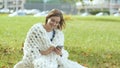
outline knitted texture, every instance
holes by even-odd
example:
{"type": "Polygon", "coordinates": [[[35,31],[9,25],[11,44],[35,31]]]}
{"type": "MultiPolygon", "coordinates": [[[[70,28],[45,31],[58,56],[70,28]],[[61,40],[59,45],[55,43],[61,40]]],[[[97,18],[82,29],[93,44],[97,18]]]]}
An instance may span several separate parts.
{"type": "Polygon", "coordinates": [[[61,57],[54,52],[51,53],[47,55],[42,55],[41,56],[40,51],[44,51],[48,49],[50,46],[54,46],[56,47],[58,45],[64,45],[64,36],[62,32],[62,31],[56,29],[55,32],[56,32],[52,42],[50,40],[45,29],[44,28],[42,24],[38,23],[38,24],[33,25],[29,31],[28,30],[27,36],[25,40],[24,46],[23,49],[24,54],[23,59],[14,66],[14,68],[75,68],[82,68],[82,66],[75,62],[68,60],[68,52],[66,50],[65,51],[63,47],[62,52],[62,57],[61,57]],[[73,65],[77,65],[76,66],[76,67],[75,66],[73,67],[71,66],[73,65]]]}

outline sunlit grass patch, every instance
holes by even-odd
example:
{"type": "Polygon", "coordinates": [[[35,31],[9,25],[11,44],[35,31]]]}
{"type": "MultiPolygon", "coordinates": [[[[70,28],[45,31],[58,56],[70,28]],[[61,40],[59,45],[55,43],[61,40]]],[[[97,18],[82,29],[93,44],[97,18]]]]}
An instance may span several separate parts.
{"type": "MultiPolygon", "coordinates": [[[[90,68],[119,68],[120,66],[120,60],[119,62],[120,56],[120,29],[120,21],[119,17],[112,17],[110,16],[102,17],[89,16],[85,17],[75,16],[67,15],[65,21],[66,19],[66,29],[63,30],[63,31],[65,35],[65,49],[67,49],[69,53],[69,59],[76,61],[85,66],[87,66],[90,68]]],[[[18,17],[20,16],[13,17],[1,16],[0,19],[0,59],[0,68],[2,67],[2,68],[6,67],[7,68],[13,68],[14,64],[18,62],[18,61],[22,59],[23,53],[21,49],[25,39],[27,32],[32,25],[39,22],[44,22],[44,17],[40,17],[24,16],[18,17]]]]}

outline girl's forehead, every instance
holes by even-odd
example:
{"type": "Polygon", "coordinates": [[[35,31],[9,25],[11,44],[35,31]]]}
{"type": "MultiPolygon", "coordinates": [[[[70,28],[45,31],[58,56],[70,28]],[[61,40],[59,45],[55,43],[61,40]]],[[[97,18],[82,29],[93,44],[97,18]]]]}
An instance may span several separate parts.
{"type": "Polygon", "coordinates": [[[61,18],[58,16],[51,16],[53,17],[49,17],[52,18],[61,18]]]}
{"type": "Polygon", "coordinates": [[[51,19],[60,20],[60,17],[56,16],[48,18],[51,19]]]}

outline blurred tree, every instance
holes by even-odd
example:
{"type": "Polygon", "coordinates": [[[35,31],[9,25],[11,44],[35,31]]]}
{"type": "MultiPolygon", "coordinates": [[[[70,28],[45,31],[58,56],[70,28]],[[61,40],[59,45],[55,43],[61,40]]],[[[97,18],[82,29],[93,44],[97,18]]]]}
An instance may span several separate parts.
{"type": "Polygon", "coordinates": [[[66,3],[70,4],[71,9],[70,10],[70,14],[76,9],[73,9],[77,6],[75,5],[76,3],[77,2],[82,0],[26,0],[28,4],[29,3],[44,3],[45,5],[48,4],[59,4],[66,3]]]}

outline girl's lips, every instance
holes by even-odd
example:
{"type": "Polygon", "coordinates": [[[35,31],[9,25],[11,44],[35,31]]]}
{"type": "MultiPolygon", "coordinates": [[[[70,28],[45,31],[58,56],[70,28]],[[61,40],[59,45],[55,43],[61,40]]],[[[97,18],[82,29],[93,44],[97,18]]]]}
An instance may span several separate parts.
{"type": "Polygon", "coordinates": [[[51,24],[51,28],[55,28],[55,26],[51,24]]]}
{"type": "Polygon", "coordinates": [[[50,26],[53,30],[54,26],[53,25],[50,26]]]}

